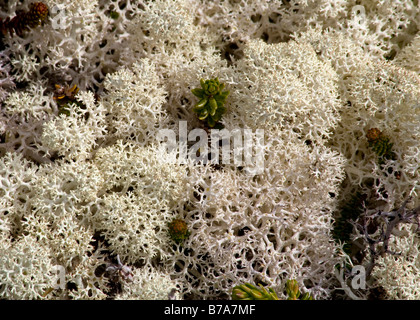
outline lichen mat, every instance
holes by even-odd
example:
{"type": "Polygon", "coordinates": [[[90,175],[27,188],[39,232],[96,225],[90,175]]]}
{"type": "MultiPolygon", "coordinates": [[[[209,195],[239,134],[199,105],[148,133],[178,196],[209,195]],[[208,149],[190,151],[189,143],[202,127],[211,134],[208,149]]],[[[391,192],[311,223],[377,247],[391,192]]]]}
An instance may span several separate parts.
{"type": "Polygon", "coordinates": [[[416,1],[306,1],[305,7],[296,1],[240,0],[161,0],[151,1],[117,0],[9,0],[0,4],[0,299],[219,299],[246,298],[381,299],[420,299],[419,209],[420,154],[420,10],[416,1]],[[232,134],[213,144],[209,136],[217,130],[232,134]],[[263,132],[260,143],[243,132],[263,132]],[[257,156],[263,160],[258,170],[249,170],[257,156]],[[163,141],[156,138],[164,131],[175,135],[163,141]],[[186,139],[179,139],[180,125],[188,132],[186,139]],[[209,141],[194,149],[195,141],[209,141]],[[180,162],[182,151],[189,155],[180,162]]]}

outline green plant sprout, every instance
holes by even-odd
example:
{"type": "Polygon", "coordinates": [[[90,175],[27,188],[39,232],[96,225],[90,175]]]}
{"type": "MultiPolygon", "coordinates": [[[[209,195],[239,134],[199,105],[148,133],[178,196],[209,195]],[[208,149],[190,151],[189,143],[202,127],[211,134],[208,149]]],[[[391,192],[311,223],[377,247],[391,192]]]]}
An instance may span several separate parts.
{"type": "Polygon", "coordinates": [[[276,294],[272,288],[268,288],[268,292],[261,284],[259,284],[260,288],[258,288],[253,285],[249,283],[245,283],[247,284],[239,285],[234,287],[232,293],[232,299],[235,300],[279,300],[276,294]]]}
{"type": "Polygon", "coordinates": [[[119,13],[115,11],[110,11],[109,14],[112,19],[117,20],[119,17],[119,13]]]}
{"type": "Polygon", "coordinates": [[[56,101],[59,107],[58,112],[59,110],[58,115],[65,114],[63,115],[70,116],[70,113],[68,104],[72,102],[73,103],[77,104],[79,107],[82,104],[78,102],[75,97],[79,90],[79,89],[76,84],[72,87],[67,86],[69,85],[63,86],[61,86],[57,84],[55,84],[54,100],[56,101]]]}
{"type": "Polygon", "coordinates": [[[371,148],[380,158],[380,163],[383,163],[385,159],[390,159],[395,160],[396,156],[392,150],[393,143],[390,142],[390,138],[384,135],[378,128],[372,128],[367,131],[366,137],[371,148]]]}
{"type": "Polygon", "coordinates": [[[178,244],[182,242],[187,238],[189,237],[190,233],[188,229],[188,227],[185,221],[181,219],[175,219],[170,222],[168,226],[169,228],[169,233],[170,237],[174,242],[178,244]]]}
{"type": "Polygon", "coordinates": [[[200,79],[201,88],[195,88],[190,91],[201,100],[194,106],[193,111],[197,113],[200,120],[207,120],[208,127],[214,127],[218,121],[220,121],[222,115],[228,110],[224,106],[226,99],[229,94],[229,91],[222,91],[226,85],[219,82],[218,78],[208,80],[200,79]]]}
{"type": "MultiPolygon", "coordinates": [[[[279,300],[278,296],[272,288],[268,288],[268,292],[260,283],[258,288],[250,283],[246,283],[241,285],[235,286],[232,291],[232,299],[235,300],[279,300]]],[[[288,296],[287,300],[314,300],[312,296],[308,292],[302,295],[299,289],[298,284],[296,280],[288,280],[286,283],[286,292],[288,296]]]]}
{"type": "Polygon", "coordinates": [[[302,295],[299,289],[299,287],[297,281],[293,279],[294,280],[287,280],[286,285],[286,292],[288,296],[288,299],[286,300],[314,300],[313,298],[308,292],[302,295]]]}

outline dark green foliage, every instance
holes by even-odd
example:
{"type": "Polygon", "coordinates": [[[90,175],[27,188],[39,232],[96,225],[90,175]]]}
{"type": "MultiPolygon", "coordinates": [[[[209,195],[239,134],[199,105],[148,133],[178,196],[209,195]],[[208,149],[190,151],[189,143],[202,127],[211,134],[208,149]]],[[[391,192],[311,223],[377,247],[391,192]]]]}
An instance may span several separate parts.
{"type": "Polygon", "coordinates": [[[279,300],[276,294],[272,288],[269,288],[268,291],[259,283],[259,288],[251,284],[247,283],[246,284],[240,285],[234,287],[232,293],[232,299],[235,300],[279,300]]]}
{"type": "Polygon", "coordinates": [[[218,78],[214,78],[216,79],[206,80],[200,79],[201,88],[196,88],[190,91],[200,99],[193,109],[193,111],[197,113],[200,120],[206,120],[209,127],[214,127],[218,121],[220,121],[222,115],[228,110],[224,106],[226,99],[229,94],[229,91],[223,91],[225,85],[219,82],[218,78]]]}
{"type": "Polygon", "coordinates": [[[111,18],[115,20],[119,18],[119,13],[115,11],[110,11],[110,13],[109,13],[111,18]]]}
{"type": "Polygon", "coordinates": [[[391,159],[394,160],[396,159],[396,155],[392,150],[393,143],[390,142],[390,138],[384,135],[378,128],[372,128],[367,131],[366,137],[370,148],[378,155],[379,159],[379,163],[382,164],[387,160],[391,159]]]}
{"type": "Polygon", "coordinates": [[[355,221],[363,212],[363,205],[367,198],[367,196],[358,191],[355,195],[350,198],[347,202],[343,203],[338,212],[335,221],[333,225],[333,232],[332,230],[333,237],[337,242],[340,241],[344,244],[343,248],[346,253],[349,254],[351,253],[351,241],[350,237],[353,231],[353,226],[349,221],[355,221]]]}
{"type": "Polygon", "coordinates": [[[297,281],[293,279],[294,280],[287,280],[286,285],[286,291],[288,298],[287,300],[314,300],[312,296],[308,293],[306,293],[302,295],[299,289],[297,281]]]}
{"type": "MultiPolygon", "coordinates": [[[[250,283],[246,283],[241,285],[235,286],[232,291],[232,299],[235,300],[279,300],[278,296],[272,288],[268,288],[268,292],[260,283],[258,288],[250,283]]],[[[312,296],[308,292],[302,295],[300,291],[296,280],[288,280],[286,283],[286,293],[288,297],[287,300],[314,300],[312,296]]]]}

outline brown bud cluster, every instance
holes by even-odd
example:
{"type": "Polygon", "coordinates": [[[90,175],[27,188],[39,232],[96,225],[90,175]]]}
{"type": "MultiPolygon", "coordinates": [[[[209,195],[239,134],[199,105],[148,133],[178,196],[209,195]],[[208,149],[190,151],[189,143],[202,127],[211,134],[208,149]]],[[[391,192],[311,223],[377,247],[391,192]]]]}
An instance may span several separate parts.
{"type": "Polygon", "coordinates": [[[0,30],[4,37],[9,33],[11,37],[15,32],[18,36],[22,36],[24,31],[28,31],[28,30],[44,23],[48,17],[49,11],[48,6],[41,2],[35,2],[30,5],[29,11],[24,11],[17,13],[17,15],[11,19],[8,16],[4,21],[0,19],[0,30]]]}

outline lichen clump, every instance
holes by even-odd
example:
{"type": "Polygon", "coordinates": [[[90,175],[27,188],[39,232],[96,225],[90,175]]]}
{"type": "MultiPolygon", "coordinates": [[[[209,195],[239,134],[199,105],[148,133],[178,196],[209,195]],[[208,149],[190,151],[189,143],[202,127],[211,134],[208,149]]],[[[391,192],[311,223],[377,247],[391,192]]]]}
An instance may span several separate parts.
{"type": "Polygon", "coordinates": [[[360,239],[381,237],[380,213],[395,228],[385,244],[390,249],[377,259],[364,290],[354,290],[355,296],[367,299],[379,284],[389,298],[420,299],[418,234],[415,224],[397,224],[393,210],[404,202],[409,213],[420,204],[420,8],[417,1],[387,1],[353,0],[344,1],[198,0],[111,1],[95,0],[1,0],[0,91],[0,299],[230,299],[234,287],[237,298],[263,297],[280,298],[348,299],[354,297],[343,285],[352,283],[352,272],[344,272],[341,284],[334,271],[354,266],[367,268],[373,251],[360,239]],[[361,229],[354,228],[354,219],[369,220],[361,229]],[[198,162],[198,153],[209,161],[198,162]],[[390,258],[388,251],[401,253],[390,258]]]}

